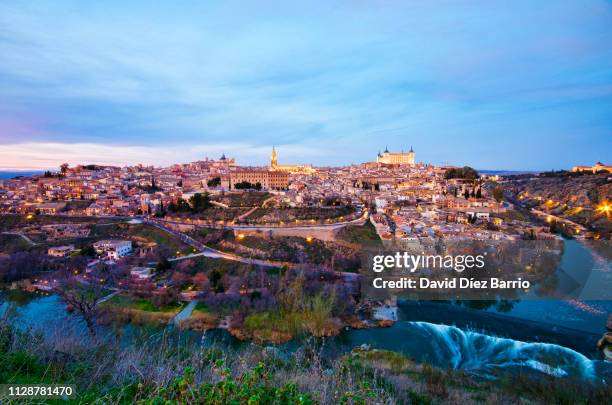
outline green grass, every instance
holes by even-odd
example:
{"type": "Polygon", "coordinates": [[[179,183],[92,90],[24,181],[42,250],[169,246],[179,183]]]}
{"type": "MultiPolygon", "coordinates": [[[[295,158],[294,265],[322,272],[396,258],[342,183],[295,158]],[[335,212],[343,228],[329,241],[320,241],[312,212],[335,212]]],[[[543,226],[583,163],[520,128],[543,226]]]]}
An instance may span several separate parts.
{"type": "Polygon", "coordinates": [[[219,198],[219,201],[232,207],[250,207],[261,206],[263,202],[271,196],[271,194],[264,192],[236,192],[232,193],[226,193],[223,197],[219,198]]]}
{"type": "Polygon", "coordinates": [[[105,303],[111,306],[131,309],[149,312],[155,312],[168,313],[177,312],[181,308],[183,304],[179,302],[175,302],[165,306],[155,306],[150,300],[144,299],[134,298],[122,295],[117,295],[105,303]]]}
{"type": "MultiPolygon", "coordinates": [[[[440,369],[427,364],[418,364],[399,353],[373,349],[369,351],[356,350],[337,359],[326,358],[324,352],[305,342],[304,349],[295,351],[251,345],[238,350],[223,346],[203,347],[200,341],[181,340],[179,345],[172,335],[163,335],[161,339],[153,338],[158,332],[137,337],[132,341],[119,344],[114,340],[93,342],[85,337],[64,340],[63,336],[45,338],[29,330],[20,330],[0,319],[0,384],[75,384],[77,397],[70,400],[35,400],[22,403],[172,404],[185,403],[235,404],[360,404],[387,403],[436,404],[483,403],[608,404],[612,394],[611,387],[605,383],[541,376],[535,378],[527,374],[509,375],[497,380],[474,379],[461,371],[440,369]]],[[[277,319],[275,314],[251,319],[257,328],[277,319]]]]}
{"type": "Polygon", "coordinates": [[[366,222],[364,226],[350,225],[344,227],[338,232],[337,237],[342,240],[353,243],[365,245],[380,245],[381,241],[376,232],[374,226],[370,222],[366,222]]]}
{"type": "Polygon", "coordinates": [[[173,235],[154,227],[146,224],[136,224],[118,223],[120,224],[100,225],[93,226],[90,238],[102,239],[113,238],[132,239],[136,241],[154,242],[161,246],[167,247],[173,252],[179,251],[183,254],[191,253],[192,249],[173,235]]]}
{"type": "Polygon", "coordinates": [[[163,312],[165,313],[178,311],[177,310],[182,307],[182,304],[178,302],[175,302],[165,306],[156,306],[150,301],[144,299],[140,299],[133,302],[130,306],[131,308],[144,311],[153,312],[163,312]]]}
{"type": "Polygon", "coordinates": [[[194,311],[196,311],[204,313],[210,313],[209,309],[208,308],[204,303],[200,302],[198,302],[194,308],[194,311]]]}

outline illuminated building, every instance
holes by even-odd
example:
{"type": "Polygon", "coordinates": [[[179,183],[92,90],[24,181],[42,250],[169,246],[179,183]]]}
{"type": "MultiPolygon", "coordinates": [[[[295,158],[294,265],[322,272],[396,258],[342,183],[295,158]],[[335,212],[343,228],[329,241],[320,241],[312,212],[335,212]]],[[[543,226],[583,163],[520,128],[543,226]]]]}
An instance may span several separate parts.
{"type": "Polygon", "coordinates": [[[380,152],[377,156],[376,161],[377,163],[393,165],[415,165],[415,153],[411,147],[410,151],[405,153],[403,152],[399,153],[395,153],[389,152],[387,148],[385,150],[382,154],[380,152]]]}
{"type": "Polygon", "coordinates": [[[279,165],[277,159],[277,154],[274,146],[272,149],[270,165],[270,169],[274,171],[281,172],[295,173],[306,174],[311,174],[317,171],[310,165],[279,165]]]}
{"type": "Polygon", "coordinates": [[[287,189],[289,182],[289,172],[260,169],[239,169],[230,173],[230,188],[234,188],[237,183],[247,182],[255,186],[258,182],[263,189],[274,190],[282,190],[287,189]]]}

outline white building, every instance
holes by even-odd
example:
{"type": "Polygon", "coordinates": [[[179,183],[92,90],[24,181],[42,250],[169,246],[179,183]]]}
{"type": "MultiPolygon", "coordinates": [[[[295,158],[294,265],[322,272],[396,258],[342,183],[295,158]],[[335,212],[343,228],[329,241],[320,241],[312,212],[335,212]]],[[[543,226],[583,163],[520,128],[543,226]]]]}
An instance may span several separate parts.
{"type": "Polygon", "coordinates": [[[132,242],[128,240],[102,240],[92,244],[97,253],[102,255],[105,254],[110,258],[116,260],[122,257],[129,255],[132,251],[132,242]]]}
{"type": "Polygon", "coordinates": [[[133,277],[139,279],[147,279],[151,278],[152,274],[152,268],[148,267],[135,267],[131,269],[130,274],[133,277]]]}

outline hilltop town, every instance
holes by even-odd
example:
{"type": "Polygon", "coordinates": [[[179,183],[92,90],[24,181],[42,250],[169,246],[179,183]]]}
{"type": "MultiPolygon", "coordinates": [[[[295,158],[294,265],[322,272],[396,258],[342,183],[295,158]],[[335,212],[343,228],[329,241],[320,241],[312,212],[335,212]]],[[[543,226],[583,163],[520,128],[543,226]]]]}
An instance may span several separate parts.
{"type": "Polygon", "coordinates": [[[303,332],[321,336],[337,334],[344,325],[358,328],[390,325],[396,319],[392,303],[368,303],[361,297],[359,270],[364,266],[362,251],[396,242],[420,251],[437,248],[432,241],[456,242],[466,240],[491,241],[556,240],[562,236],[583,239],[609,237],[592,224],[609,223],[610,168],[590,173],[574,173],[572,179],[589,180],[596,189],[561,201],[546,184],[552,176],[503,177],[480,174],[470,167],[437,166],[416,162],[413,147],[407,152],[381,152],[371,162],[343,167],[321,167],[279,164],[277,150],[273,147],[269,167],[240,167],[233,158],[209,159],[167,167],[137,166],[62,165],[58,171],[0,181],[1,242],[0,279],[11,287],[62,295],[70,309],[79,311],[88,322],[105,320],[94,308],[103,308],[113,321],[173,322],[185,328],[202,329],[222,327],[241,339],[286,341],[303,332]],[[94,290],[92,307],[81,308],[82,290],[94,290]],[[567,214],[572,210],[597,220],[579,221],[567,214]]]}

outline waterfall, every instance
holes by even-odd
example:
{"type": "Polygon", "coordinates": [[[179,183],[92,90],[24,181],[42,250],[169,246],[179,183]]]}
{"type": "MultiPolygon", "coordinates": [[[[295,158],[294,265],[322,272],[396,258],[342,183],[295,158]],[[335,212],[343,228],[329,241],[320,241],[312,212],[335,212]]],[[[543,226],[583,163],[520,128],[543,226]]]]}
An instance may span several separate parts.
{"type": "Polygon", "coordinates": [[[565,347],[548,343],[531,342],[531,343],[487,335],[471,331],[464,331],[456,327],[452,326],[422,322],[407,322],[431,342],[433,359],[440,364],[446,364],[456,369],[462,369],[476,373],[490,371],[498,368],[519,367],[527,367],[555,377],[575,376],[592,380],[595,376],[595,363],[580,353],[565,347]]]}

